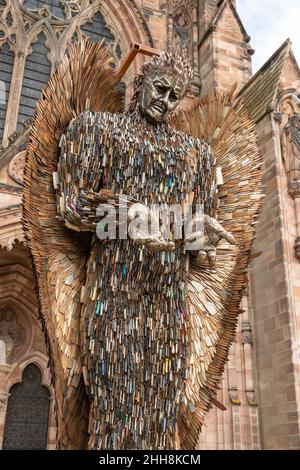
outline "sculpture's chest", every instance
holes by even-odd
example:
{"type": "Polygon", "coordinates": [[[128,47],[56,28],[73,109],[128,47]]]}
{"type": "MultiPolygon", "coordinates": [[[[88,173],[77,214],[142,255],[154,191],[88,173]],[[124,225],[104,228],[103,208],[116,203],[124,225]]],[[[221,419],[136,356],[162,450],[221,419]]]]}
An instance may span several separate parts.
{"type": "Polygon", "coordinates": [[[168,203],[180,202],[187,194],[193,190],[195,174],[193,164],[194,148],[185,136],[160,131],[154,132],[148,132],[143,129],[131,128],[121,132],[111,134],[107,136],[103,154],[103,161],[101,179],[101,187],[109,189],[116,193],[134,197],[148,204],[161,202],[168,203]]]}

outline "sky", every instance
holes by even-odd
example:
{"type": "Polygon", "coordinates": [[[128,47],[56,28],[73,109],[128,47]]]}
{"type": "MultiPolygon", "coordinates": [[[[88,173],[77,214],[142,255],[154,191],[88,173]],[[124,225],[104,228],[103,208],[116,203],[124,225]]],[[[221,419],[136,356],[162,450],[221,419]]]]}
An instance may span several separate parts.
{"type": "Polygon", "coordinates": [[[253,69],[253,74],[263,65],[286,39],[290,38],[292,42],[292,48],[299,66],[300,64],[300,0],[237,0],[237,9],[240,17],[248,34],[251,38],[250,44],[255,51],[252,57],[253,69]]]}

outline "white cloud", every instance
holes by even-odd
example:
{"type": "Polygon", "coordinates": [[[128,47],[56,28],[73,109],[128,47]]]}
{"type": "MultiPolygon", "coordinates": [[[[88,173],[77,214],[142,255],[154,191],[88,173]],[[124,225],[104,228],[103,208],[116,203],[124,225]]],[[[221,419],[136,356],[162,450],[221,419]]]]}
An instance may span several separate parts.
{"type": "Polygon", "coordinates": [[[255,73],[269,58],[286,39],[290,38],[292,42],[292,48],[299,65],[300,65],[300,4],[299,0],[237,0],[237,8],[238,12],[247,32],[251,37],[250,45],[255,49],[255,53],[252,57],[253,69],[255,73]]]}

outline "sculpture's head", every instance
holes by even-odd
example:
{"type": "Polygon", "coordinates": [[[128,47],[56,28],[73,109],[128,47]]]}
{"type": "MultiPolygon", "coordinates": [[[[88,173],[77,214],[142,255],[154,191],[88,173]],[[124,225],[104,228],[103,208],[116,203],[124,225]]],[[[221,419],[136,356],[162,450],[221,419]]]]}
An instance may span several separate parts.
{"type": "Polygon", "coordinates": [[[165,122],[174,111],[186,92],[191,80],[193,76],[192,70],[188,62],[177,55],[164,52],[159,56],[156,56],[144,64],[140,72],[136,77],[134,81],[134,94],[128,111],[138,110],[151,124],[159,124],[165,122]]]}

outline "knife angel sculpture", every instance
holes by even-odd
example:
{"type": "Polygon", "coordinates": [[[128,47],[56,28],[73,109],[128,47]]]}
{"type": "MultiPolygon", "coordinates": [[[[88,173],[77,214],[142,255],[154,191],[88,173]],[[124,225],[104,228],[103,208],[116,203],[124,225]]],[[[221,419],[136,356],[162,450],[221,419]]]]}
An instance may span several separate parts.
{"type": "Polygon", "coordinates": [[[207,411],[213,404],[218,405],[216,395],[237,325],[243,288],[261,200],[261,160],[254,126],[242,102],[233,98],[233,92],[226,94],[215,93],[195,103],[191,110],[174,112],[186,91],[192,75],[188,62],[175,55],[164,53],[146,63],[134,81],[134,94],[126,112],[121,112],[122,96],[117,74],[112,67],[110,56],[103,45],[81,40],[70,47],[62,63],[53,75],[38,104],[28,146],[24,183],[24,224],[36,272],[41,315],[47,339],[55,396],[57,424],[57,449],[194,449],[207,411]],[[202,232],[193,230],[199,216],[192,212],[191,231],[181,230],[182,238],[174,236],[174,216],[168,227],[160,209],[156,212],[158,224],[150,233],[141,228],[143,224],[135,224],[131,237],[127,236],[127,225],[150,220],[158,204],[165,207],[178,204],[184,215],[187,207],[204,209],[202,232]],[[112,219],[115,223],[111,233],[108,225],[112,219]]]}

